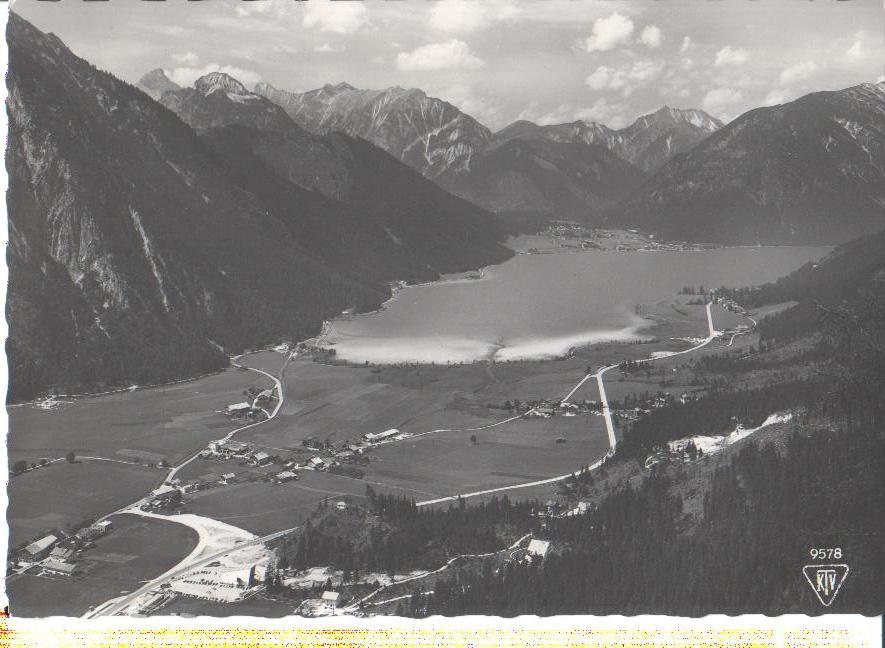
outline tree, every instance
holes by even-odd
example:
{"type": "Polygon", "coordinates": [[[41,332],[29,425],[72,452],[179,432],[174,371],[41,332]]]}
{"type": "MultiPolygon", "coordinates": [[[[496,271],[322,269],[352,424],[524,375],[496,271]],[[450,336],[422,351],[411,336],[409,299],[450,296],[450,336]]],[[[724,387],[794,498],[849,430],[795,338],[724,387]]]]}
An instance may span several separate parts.
{"type": "Polygon", "coordinates": [[[477,442],[477,438],[475,434],[472,434],[470,438],[471,443],[476,444],[477,442]]]}
{"type": "Polygon", "coordinates": [[[12,469],[13,473],[21,473],[27,470],[28,466],[26,460],[19,460],[14,464],[12,469]]]}
{"type": "Polygon", "coordinates": [[[75,452],[71,451],[66,454],[65,458],[68,463],[73,463],[76,457],[75,452]]]}

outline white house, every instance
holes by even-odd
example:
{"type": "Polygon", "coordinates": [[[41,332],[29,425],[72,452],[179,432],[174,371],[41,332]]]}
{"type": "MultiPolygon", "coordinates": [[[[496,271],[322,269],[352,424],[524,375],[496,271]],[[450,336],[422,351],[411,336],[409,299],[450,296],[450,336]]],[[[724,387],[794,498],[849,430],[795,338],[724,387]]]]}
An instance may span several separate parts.
{"type": "Polygon", "coordinates": [[[527,555],[534,557],[544,558],[549,549],[550,543],[547,541],[532,539],[529,544],[527,550],[527,555]]]}

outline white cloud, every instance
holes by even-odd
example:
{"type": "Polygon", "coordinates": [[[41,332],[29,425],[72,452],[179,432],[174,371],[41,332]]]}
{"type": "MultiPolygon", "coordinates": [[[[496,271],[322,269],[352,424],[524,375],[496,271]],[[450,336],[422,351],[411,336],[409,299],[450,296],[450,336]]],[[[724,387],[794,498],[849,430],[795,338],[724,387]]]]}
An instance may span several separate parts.
{"type": "Polygon", "coordinates": [[[773,89],[768,93],[763,101],[762,105],[767,106],[772,106],[782,104],[788,100],[784,91],[780,89],[773,89]]]}
{"type": "Polygon", "coordinates": [[[815,72],[817,71],[818,67],[816,63],[812,61],[805,61],[789,67],[783,70],[780,75],[780,83],[787,85],[807,79],[815,72]]]}
{"type": "Polygon", "coordinates": [[[172,58],[176,63],[187,66],[196,66],[199,62],[199,57],[196,53],[188,51],[183,53],[173,53],[172,58]]]}
{"type": "Polygon", "coordinates": [[[442,43],[433,43],[418,47],[410,52],[400,52],[396,58],[396,65],[399,70],[406,71],[421,71],[451,69],[476,69],[484,65],[483,61],[471,53],[468,45],[463,41],[456,39],[452,39],[442,43]]]}
{"type": "Polygon", "coordinates": [[[343,52],[346,48],[342,45],[336,45],[334,46],[327,42],[313,48],[313,52],[324,53],[339,52],[343,52]]]}
{"type": "Polygon", "coordinates": [[[627,125],[629,121],[626,115],[629,114],[629,109],[624,103],[610,103],[604,98],[599,98],[592,106],[576,111],[573,118],[588,121],[593,121],[602,123],[612,128],[620,128],[627,125]]]}
{"type": "Polygon", "coordinates": [[[691,70],[694,66],[694,60],[690,57],[685,57],[681,59],[681,65],[682,69],[687,70],[691,70]]]}
{"type": "Polygon", "coordinates": [[[718,117],[726,117],[730,115],[732,111],[743,99],[742,93],[738,90],[723,87],[714,89],[707,92],[702,101],[702,107],[708,112],[718,117]]]}
{"type": "Polygon", "coordinates": [[[166,36],[179,37],[184,37],[192,35],[195,30],[191,28],[178,25],[158,25],[150,28],[150,29],[166,36]]]}
{"type": "Polygon", "coordinates": [[[660,76],[665,66],[664,61],[660,59],[641,59],[615,68],[608,66],[600,66],[586,78],[586,84],[595,90],[620,90],[623,96],[628,96],[636,89],[642,85],[660,76]]]}
{"type": "Polygon", "coordinates": [[[235,11],[237,16],[243,17],[258,14],[264,14],[268,13],[272,10],[273,6],[272,0],[250,0],[249,2],[238,2],[235,11]]]}
{"type": "Polygon", "coordinates": [[[685,36],[681,44],[680,49],[680,53],[686,53],[691,49],[693,45],[692,40],[689,36],[685,36]]]}
{"type": "Polygon", "coordinates": [[[717,68],[726,65],[739,65],[745,63],[749,58],[749,52],[742,48],[733,48],[730,46],[725,46],[716,53],[714,64],[717,68]]]}
{"type": "Polygon", "coordinates": [[[630,42],[634,29],[634,24],[630,18],[615,12],[608,17],[596,19],[593,24],[590,36],[585,40],[584,48],[587,52],[600,51],[607,51],[630,42]]]}
{"type": "Polygon", "coordinates": [[[866,58],[871,54],[865,43],[866,37],[865,31],[861,30],[857,32],[851,45],[843,56],[843,59],[848,62],[856,62],[866,58]]]}
{"type": "Polygon", "coordinates": [[[302,23],[304,27],[311,28],[315,27],[323,31],[341,34],[350,34],[358,31],[368,24],[368,13],[364,3],[353,1],[335,1],[324,0],[300,3],[298,4],[306,6],[302,23]]]}
{"type": "Polygon", "coordinates": [[[503,126],[501,113],[502,105],[500,101],[471,85],[460,83],[437,85],[431,83],[426,87],[427,95],[440,98],[454,105],[464,112],[477,119],[482,123],[488,126],[503,126]]]}
{"type": "Polygon", "coordinates": [[[506,0],[439,0],[433,3],[429,20],[430,27],[436,30],[452,33],[466,33],[487,28],[496,23],[513,19],[521,13],[521,8],[506,0]]]}
{"type": "Polygon", "coordinates": [[[228,65],[220,65],[216,63],[211,63],[199,68],[186,66],[177,67],[167,72],[167,76],[174,82],[183,87],[187,87],[192,86],[195,80],[209,73],[218,71],[223,72],[235,78],[248,87],[254,86],[254,84],[261,80],[261,76],[253,71],[246,69],[228,65]]]}
{"type": "Polygon", "coordinates": [[[642,31],[640,37],[642,43],[651,48],[656,48],[660,47],[662,40],[662,32],[656,25],[647,25],[642,31]]]}

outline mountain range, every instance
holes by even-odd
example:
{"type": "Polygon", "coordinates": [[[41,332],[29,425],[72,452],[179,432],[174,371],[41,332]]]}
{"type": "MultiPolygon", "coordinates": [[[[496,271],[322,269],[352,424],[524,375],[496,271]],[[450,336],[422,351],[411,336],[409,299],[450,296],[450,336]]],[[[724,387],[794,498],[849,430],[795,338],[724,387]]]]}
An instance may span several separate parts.
{"type": "MultiPolygon", "coordinates": [[[[587,219],[636,188],[646,174],[681,152],[693,146],[721,126],[721,122],[701,111],[666,108],[642,117],[626,129],[614,130],[600,124],[583,122],[542,127],[527,121],[516,122],[496,134],[448,102],[427,96],[422,90],[395,87],[382,90],[363,90],[344,83],[301,93],[293,93],[259,82],[254,92],[278,104],[301,126],[314,133],[341,131],[372,142],[454,193],[490,210],[511,215],[587,219]]],[[[148,87],[156,82],[146,77],[141,84],[148,87]]]]}
{"type": "MultiPolygon", "coordinates": [[[[7,152],[9,221],[7,318],[9,322],[10,400],[20,400],[54,388],[66,393],[181,378],[226,366],[229,354],[282,339],[302,339],[316,333],[323,320],[346,309],[375,309],[390,293],[388,283],[397,280],[425,281],[451,272],[502,261],[512,253],[499,243],[506,233],[493,215],[450,195],[377,147],[341,134],[322,140],[346,175],[347,203],[290,181],[274,154],[297,152],[297,137],[313,138],[293,124],[282,110],[262,99],[252,122],[228,107],[243,95],[228,77],[211,74],[182,96],[181,111],[193,120],[208,120],[196,130],[146,94],[75,56],[58,37],[40,31],[13,13],[8,23],[10,132],[7,152]],[[275,127],[289,138],[271,147],[275,127]]],[[[181,91],[167,88],[163,96],[181,91]]]]}
{"type": "Polygon", "coordinates": [[[9,23],[9,245],[10,399],[28,398],[49,388],[91,390],[184,377],[225,366],[229,354],[283,339],[302,339],[314,334],[323,320],[345,309],[370,310],[385,300],[393,280],[422,281],[506,259],[513,253],[501,244],[516,223],[538,225],[551,218],[570,218],[594,225],[641,228],[665,238],[728,243],[836,243],[885,228],[885,84],[865,84],[839,91],[814,93],[782,105],[755,109],[724,125],[701,111],[663,108],[619,130],[588,122],[544,126],[521,120],[495,133],[452,105],[414,89],[358,90],[344,83],[297,95],[260,84],[252,91],[226,73],[210,72],[186,88],[172,82],[162,70],[152,70],[135,88],[72,54],[62,41],[12,14],[9,23]]]}
{"type": "Polygon", "coordinates": [[[607,223],[639,227],[670,239],[751,244],[839,243],[885,228],[885,82],[851,87],[843,90],[813,93],[782,105],[754,109],[744,114],[682,154],[675,156],[630,196],[606,215],[607,223]]]}
{"type": "Polygon", "coordinates": [[[595,225],[640,228],[665,238],[731,244],[826,244],[842,242],[885,228],[885,82],[811,94],[785,104],[753,109],[726,125],[701,110],[664,107],[619,130],[584,120],[547,126],[519,120],[494,134],[447,103],[413,90],[366,91],[342,84],[300,94],[288,93],[260,83],[255,91],[275,101],[308,130],[319,133],[337,129],[369,139],[434,180],[451,192],[512,219],[523,217],[536,226],[551,218],[568,218],[595,225]],[[405,153],[415,150],[402,143],[419,141],[423,152],[416,162],[405,153]],[[416,115],[445,114],[446,120],[418,120],[416,115]]]}

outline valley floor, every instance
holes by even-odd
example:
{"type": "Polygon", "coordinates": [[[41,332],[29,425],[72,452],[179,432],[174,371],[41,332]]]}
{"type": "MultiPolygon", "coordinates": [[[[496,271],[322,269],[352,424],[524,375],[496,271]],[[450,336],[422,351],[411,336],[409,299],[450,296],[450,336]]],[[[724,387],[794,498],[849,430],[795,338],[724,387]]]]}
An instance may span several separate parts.
{"type": "MultiPolygon", "coordinates": [[[[260,536],[296,527],[310,518],[326,499],[357,504],[365,501],[367,488],[428,502],[459,494],[489,491],[515,499],[546,500],[557,496],[559,483],[509,489],[566,474],[602,460],[611,449],[604,417],[597,411],[584,411],[572,416],[525,418],[506,408],[509,402],[557,401],[569,393],[571,403],[600,400],[595,376],[585,379],[588,369],[682,351],[702,343],[710,328],[705,307],[687,305],[683,296],[643,307],[643,314],[653,321],[646,343],[595,345],[561,361],[482,363],[448,366],[345,367],[263,350],[238,359],[243,368],[176,386],[74,401],[47,410],[32,406],[11,407],[10,456],[32,457],[71,450],[117,461],[84,460],[57,463],[14,477],[10,483],[13,549],[53,529],[102,516],[141,498],[170,474],[153,463],[164,459],[182,467],[171,471],[180,482],[203,481],[217,486],[188,494],[182,511],[221,521],[260,536]],[[284,397],[272,419],[237,430],[232,439],[281,458],[302,461],[316,453],[303,444],[308,439],[337,444],[391,428],[399,428],[402,438],[370,447],[351,475],[300,469],[298,481],[280,484],[266,480],[279,467],[251,467],[238,460],[187,459],[211,440],[230,435],[231,423],[221,412],[227,404],[241,400],[243,388],[266,388],[271,381],[265,374],[279,377],[284,397]],[[217,485],[222,474],[241,473],[240,484],[217,485]],[[82,492],[65,486],[82,482],[83,486],[82,492]]],[[[629,394],[664,392],[677,396],[700,389],[684,366],[685,355],[657,359],[653,371],[631,376],[612,369],[605,377],[608,399],[616,403],[629,394]]],[[[45,579],[27,573],[9,585],[12,614],[34,615],[82,613],[65,598],[40,596],[45,579]]],[[[717,306],[710,309],[714,328],[724,329],[743,321],[717,306]]],[[[156,559],[148,546],[140,557],[160,573],[168,564],[169,546],[156,559]]],[[[747,343],[747,335],[721,339],[693,353],[709,353],[726,344],[736,348],[747,343]]],[[[92,589],[93,570],[65,581],[71,586],[92,589]]],[[[94,606],[106,588],[85,599],[94,606]]]]}

